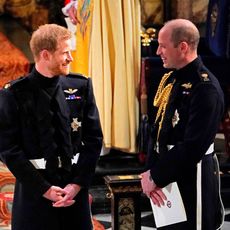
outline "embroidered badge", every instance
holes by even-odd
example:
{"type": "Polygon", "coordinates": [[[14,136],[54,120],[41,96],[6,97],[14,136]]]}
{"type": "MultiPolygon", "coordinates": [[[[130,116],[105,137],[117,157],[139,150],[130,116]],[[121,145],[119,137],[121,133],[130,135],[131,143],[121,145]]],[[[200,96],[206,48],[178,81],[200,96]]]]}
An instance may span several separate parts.
{"type": "Polygon", "coordinates": [[[75,89],[69,88],[68,90],[64,90],[65,93],[69,94],[66,98],[66,100],[70,100],[81,99],[81,96],[76,96],[75,94],[78,90],[79,89],[75,89]]]}
{"type": "Polygon", "coordinates": [[[192,86],[193,85],[189,82],[190,83],[185,83],[180,86],[184,87],[186,89],[190,89],[192,86]]]}
{"type": "Polygon", "coordinates": [[[72,100],[81,99],[81,96],[72,95],[68,95],[66,98],[66,100],[72,100]]]}
{"type": "Polygon", "coordinates": [[[81,123],[83,122],[78,121],[78,118],[73,118],[73,120],[71,124],[72,131],[75,132],[73,131],[78,131],[79,127],[81,127],[81,123]]]}
{"type": "MultiPolygon", "coordinates": [[[[186,89],[191,89],[192,88],[192,84],[189,82],[187,83],[185,83],[180,86],[184,87],[186,89]]],[[[182,94],[186,94],[187,95],[191,93],[187,91],[183,91],[182,94]]]]}
{"type": "Polygon", "coordinates": [[[73,94],[77,92],[79,90],[77,89],[73,89],[69,88],[68,90],[64,90],[65,93],[69,94],[73,94]]]}
{"type": "Polygon", "coordinates": [[[179,120],[180,120],[178,111],[176,109],[175,112],[172,118],[172,126],[174,127],[178,124],[179,120]]]}

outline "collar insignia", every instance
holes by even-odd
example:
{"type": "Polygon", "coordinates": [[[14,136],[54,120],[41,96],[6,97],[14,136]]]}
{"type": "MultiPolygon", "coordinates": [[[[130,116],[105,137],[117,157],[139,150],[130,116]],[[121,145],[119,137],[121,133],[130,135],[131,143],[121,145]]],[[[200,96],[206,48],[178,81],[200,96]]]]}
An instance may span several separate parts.
{"type": "Polygon", "coordinates": [[[79,127],[81,127],[81,123],[83,122],[78,121],[78,118],[73,118],[73,120],[71,124],[72,131],[75,132],[73,131],[78,131],[79,127]]]}
{"type": "Polygon", "coordinates": [[[10,83],[8,83],[4,85],[4,89],[7,89],[11,86],[10,83]]]}
{"type": "Polygon", "coordinates": [[[201,77],[203,78],[203,81],[209,81],[208,74],[209,73],[204,72],[206,73],[201,73],[201,77]]]}
{"type": "Polygon", "coordinates": [[[192,86],[193,85],[189,82],[190,83],[185,83],[180,86],[184,87],[186,89],[190,89],[192,86]]]}
{"type": "Polygon", "coordinates": [[[78,90],[79,89],[75,89],[69,88],[68,90],[64,90],[65,93],[69,94],[73,94],[77,92],[78,90]]]}

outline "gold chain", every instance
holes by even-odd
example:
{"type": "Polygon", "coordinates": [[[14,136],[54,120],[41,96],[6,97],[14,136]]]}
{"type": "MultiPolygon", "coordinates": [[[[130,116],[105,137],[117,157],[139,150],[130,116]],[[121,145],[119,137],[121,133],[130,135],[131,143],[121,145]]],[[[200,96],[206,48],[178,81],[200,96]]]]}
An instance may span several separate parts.
{"type": "Polygon", "coordinates": [[[155,120],[155,124],[161,115],[161,121],[160,119],[159,126],[157,135],[157,139],[158,141],[159,134],[162,127],[162,125],[165,113],[166,108],[169,98],[173,85],[175,81],[172,81],[174,82],[168,84],[165,86],[167,80],[172,73],[173,71],[168,72],[170,73],[165,73],[160,83],[154,99],[153,105],[158,108],[157,114],[155,120]]]}

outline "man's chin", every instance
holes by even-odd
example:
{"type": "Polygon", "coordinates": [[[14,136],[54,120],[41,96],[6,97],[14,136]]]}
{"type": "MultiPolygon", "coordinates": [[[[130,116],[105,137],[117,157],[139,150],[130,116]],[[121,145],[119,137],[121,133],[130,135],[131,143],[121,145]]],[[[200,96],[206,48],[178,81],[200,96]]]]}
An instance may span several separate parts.
{"type": "Polygon", "coordinates": [[[68,75],[70,71],[70,69],[68,68],[62,70],[62,75],[68,75]]]}
{"type": "Polygon", "coordinates": [[[167,63],[163,63],[163,67],[165,68],[169,68],[167,63]]]}
{"type": "Polygon", "coordinates": [[[175,67],[171,66],[173,65],[167,62],[164,62],[163,65],[164,68],[169,69],[173,69],[175,67]]]}

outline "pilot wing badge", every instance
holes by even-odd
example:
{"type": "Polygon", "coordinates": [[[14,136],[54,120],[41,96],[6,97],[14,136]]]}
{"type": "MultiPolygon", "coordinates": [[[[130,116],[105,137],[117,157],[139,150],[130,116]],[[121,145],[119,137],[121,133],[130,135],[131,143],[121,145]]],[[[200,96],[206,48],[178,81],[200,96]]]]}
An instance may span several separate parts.
{"type": "Polygon", "coordinates": [[[76,93],[78,90],[79,89],[74,89],[71,88],[64,90],[64,93],[68,95],[66,95],[66,100],[72,100],[81,99],[81,97],[76,95],[76,93]]]}
{"type": "Polygon", "coordinates": [[[187,95],[191,94],[190,93],[190,89],[192,88],[192,84],[189,82],[187,83],[185,83],[181,85],[184,89],[182,93],[182,94],[187,95]]]}
{"type": "Polygon", "coordinates": [[[73,89],[69,88],[68,90],[64,90],[65,93],[69,94],[73,94],[77,92],[79,90],[77,89],[73,89]]]}
{"type": "Polygon", "coordinates": [[[192,86],[193,85],[189,82],[187,83],[185,83],[180,86],[184,87],[186,89],[190,89],[192,86]]]}

